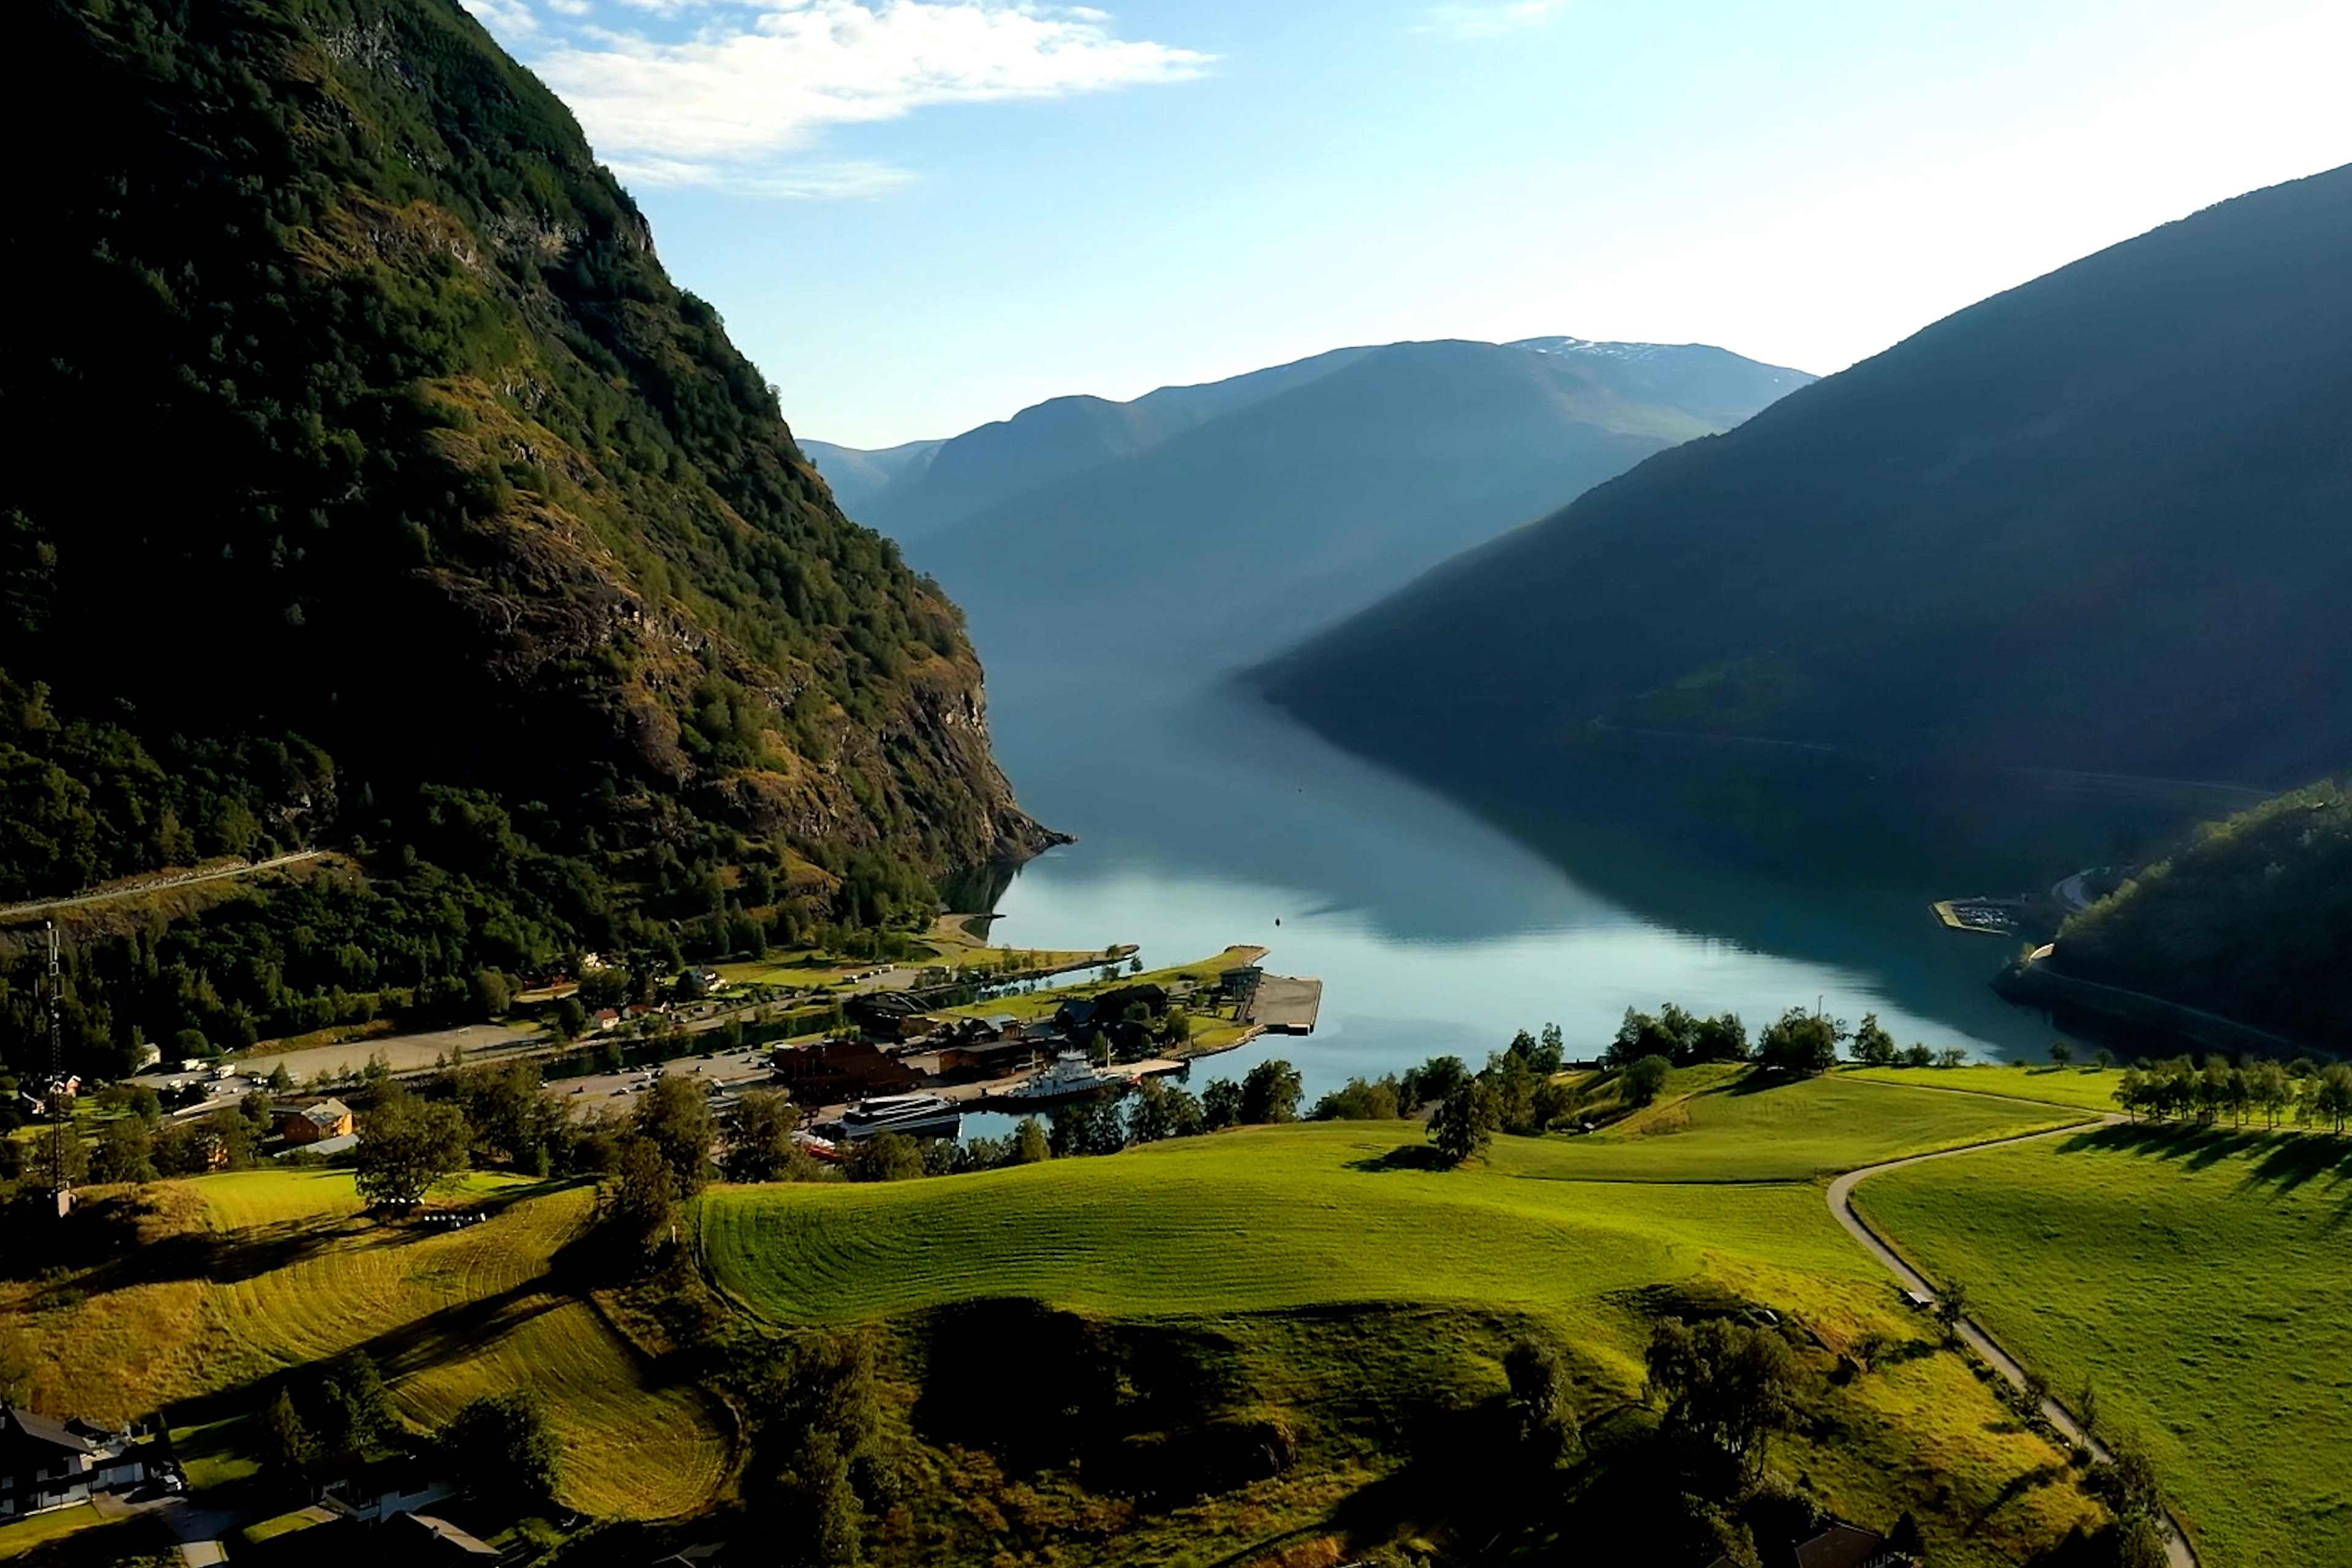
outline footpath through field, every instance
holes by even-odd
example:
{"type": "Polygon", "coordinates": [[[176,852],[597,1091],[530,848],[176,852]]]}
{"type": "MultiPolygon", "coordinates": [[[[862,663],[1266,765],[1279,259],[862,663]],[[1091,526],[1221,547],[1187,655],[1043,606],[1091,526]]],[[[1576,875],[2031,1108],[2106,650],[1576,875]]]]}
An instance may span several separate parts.
{"type": "MultiPolygon", "coordinates": [[[[1852,1206],[1851,1193],[1861,1181],[1878,1173],[1927,1162],[2069,1135],[2090,1127],[2120,1124],[2126,1117],[2110,1114],[2071,1126],[1906,1157],[1860,1168],[1839,1176],[1828,1188],[1827,1204],[1839,1223],[1910,1289],[1932,1303],[1939,1299],[1935,1286],[1874,1231],[1852,1206]]],[[[1962,1317],[1956,1325],[1960,1337],[2014,1386],[2026,1387],[2024,1366],[1969,1318],[1962,1317]]],[[[2070,1440],[2086,1446],[2100,1462],[2113,1458],[2110,1451],[2054,1396],[2042,1401],[2042,1413],[2070,1440]]],[[[2167,1557],[2171,1568],[2200,1568],[2200,1561],[2178,1519],[2168,1514],[2167,1557]]]]}

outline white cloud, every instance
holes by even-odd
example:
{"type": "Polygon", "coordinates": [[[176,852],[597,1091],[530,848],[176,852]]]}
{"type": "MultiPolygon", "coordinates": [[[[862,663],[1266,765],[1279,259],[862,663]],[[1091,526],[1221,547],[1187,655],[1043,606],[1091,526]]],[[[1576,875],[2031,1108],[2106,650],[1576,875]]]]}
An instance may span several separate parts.
{"type": "Polygon", "coordinates": [[[1545,26],[1567,9],[1570,0],[1505,0],[1501,3],[1485,4],[1455,3],[1429,6],[1421,29],[1465,39],[1496,37],[1545,26]]]}
{"type": "MultiPolygon", "coordinates": [[[[1058,97],[1196,78],[1215,57],[1163,44],[1118,38],[1101,11],[997,0],[751,0],[721,8],[698,0],[636,0],[648,8],[701,15],[701,29],[679,41],[589,26],[526,52],[533,68],[571,105],[602,157],[623,174],[651,183],[711,184],[771,195],[869,195],[909,177],[873,163],[843,163],[793,168],[786,156],[813,147],[828,126],[896,120],[927,105],[1058,97]]],[[[467,0],[485,18],[520,9],[523,0],[467,0]]],[[[511,37],[533,26],[527,15],[520,28],[491,24],[511,37]]]]}
{"type": "Polygon", "coordinates": [[[536,33],[537,21],[524,0],[460,0],[464,7],[486,27],[503,39],[514,39],[536,33]]]}

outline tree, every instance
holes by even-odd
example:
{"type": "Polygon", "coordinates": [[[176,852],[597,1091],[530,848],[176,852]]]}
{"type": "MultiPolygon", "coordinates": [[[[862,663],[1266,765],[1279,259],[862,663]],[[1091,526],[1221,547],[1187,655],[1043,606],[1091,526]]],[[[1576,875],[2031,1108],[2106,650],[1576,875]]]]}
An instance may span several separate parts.
{"type": "Polygon", "coordinates": [[[284,1094],[292,1088],[291,1077],[284,1063],[280,1062],[273,1067],[266,1081],[272,1093],[284,1094]]]}
{"type": "Polygon", "coordinates": [[[651,1250],[667,1241],[674,1233],[677,1198],[674,1176],[657,1144],[633,1131],[622,1139],[615,1152],[611,1172],[599,1189],[598,1201],[601,1216],[608,1226],[643,1249],[651,1250]]]}
{"type": "Polygon", "coordinates": [[[299,1473],[306,1468],[316,1457],[316,1445],[288,1389],[281,1387],[264,1413],[262,1426],[261,1458],[266,1466],[276,1470],[299,1473]]]}
{"type": "Polygon", "coordinates": [[[1521,1337],[1505,1352],[1503,1366],[1508,1390],[1507,1402],[1522,1445],[1538,1451],[1542,1458],[1556,1458],[1561,1446],[1569,1381],[1559,1355],[1552,1346],[1530,1337],[1521,1337]]]}
{"type": "Polygon", "coordinates": [[[925,1173],[921,1151],[915,1140],[899,1132],[887,1131],[853,1142],[842,1166],[848,1179],[854,1182],[887,1182],[919,1177],[925,1173]]]}
{"type": "Polygon", "coordinates": [[[576,994],[562,997],[557,1004],[553,1015],[553,1026],[558,1037],[565,1041],[576,1039],[585,1029],[588,1019],[587,1012],[576,994]]]}
{"type": "Polygon", "coordinates": [[[1886,1067],[1894,1065],[1898,1057],[1898,1048],[1893,1037],[1880,1023],[1875,1011],[1866,1013],[1854,1031],[1848,1053],[1854,1062],[1870,1067],[1886,1067]]]}
{"type": "Polygon", "coordinates": [[[2258,1060],[2247,1069],[2247,1088],[2252,1103],[2263,1113],[2267,1128],[2275,1129],[2282,1115],[2294,1099],[2294,1085],[2284,1068],[2273,1060],[2258,1060]]]}
{"type": "Polygon", "coordinates": [[[1226,1077],[1210,1079],[1202,1096],[1205,1126],[1212,1131],[1237,1125],[1243,1119],[1243,1091],[1240,1085],[1226,1077]]]}
{"type": "Polygon", "coordinates": [[[656,1079],[639,1100],[635,1116],[637,1131],[658,1148],[674,1178],[676,1196],[682,1201],[699,1192],[708,1180],[717,1128],[703,1085],[683,1075],[666,1075],[656,1079]]]}
{"type": "Polygon", "coordinates": [[[561,1479],[561,1446],[535,1395],[526,1390],[480,1395],[462,1408],[442,1430],[439,1440],[452,1472],[476,1499],[498,1504],[528,1505],[552,1500],[561,1479]]]}
{"type": "Polygon", "coordinates": [[[1297,1070],[1285,1058],[1269,1058],[1252,1067],[1243,1080],[1240,1121],[1252,1125],[1297,1121],[1298,1106],[1303,1094],[1303,1084],[1297,1070]]]}
{"type": "Polygon", "coordinates": [[[1943,1282],[1934,1306],[1934,1316],[1944,1330],[1947,1344],[1958,1342],[1960,1323],[1967,1314],[1969,1293],[1966,1284],[1957,1279],[1943,1282]]]}
{"type": "Polygon", "coordinates": [[[1539,1032],[1538,1049],[1531,1062],[1536,1070],[1547,1076],[1561,1071],[1565,1058],[1564,1036],[1560,1026],[1553,1022],[1547,1022],[1539,1032]]]}
{"type": "Polygon", "coordinates": [[[457,1106],[444,1102],[428,1102],[395,1087],[387,1087],[358,1125],[356,1186],[361,1195],[378,1205],[403,1209],[414,1207],[427,1192],[466,1167],[470,1131],[457,1106]]]}
{"type": "Polygon", "coordinates": [[[338,1453],[364,1449],[375,1441],[400,1431],[400,1422],[375,1362],[363,1352],[354,1348],[320,1367],[316,1397],[310,1402],[314,1412],[311,1424],[323,1450],[338,1453]]]}
{"type": "Polygon", "coordinates": [[[1481,1079],[1469,1079],[1457,1085],[1441,1103],[1430,1124],[1430,1138],[1450,1163],[1457,1165],[1488,1149],[1500,1120],[1493,1089],[1481,1079]]]}
{"type": "Polygon", "coordinates": [[[1843,1022],[1794,1006],[1766,1029],[1758,1045],[1757,1060],[1766,1070],[1790,1076],[1809,1076],[1829,1071],[1836,1063],[1837,1047],[1846,1033],[1843,1022]]]}
{"type": "Polygon", "coordinates": [[[798,1113],[788,1094],[780,1090],[755,1089],[747,1091],[725,1117],[722,1126],[726,1149],[720,1163],[725,1178],[733,1182],[770,1182],[799,1178],[812,1161],[793,1137],[798,1126],[798,1113]]]}
{"type": "Polygon", "coordinates": [[[1014,1130],[1010,1163],[1015,1165],[1047,1162],[1052,1157],[1047,1132],[1034,1115],[1024,1117],[1014,1130]]]}
{"type": "Polygon", "coordinates": [[[1198,1134],[1202,1129],[1203,1115],[1200,1100],[1187,1090],[1156,1077],[1146,1079],[1139,1085],[1128,1115],[1128,1135],[1132,1142],[1141,1143],[1198,1134]]]}
{"type": "Polygon", "coordinates": [[[1651,1055],[1633,1061],[1624,1068],[1622,1080],[1624,1098],[1630,1106],[1642,1107],[1653,1103],[1666,1083],[1671,1065],[1664,1056],[1651,1055]]]}
{"type": "Polygon", "coordinates": [[[2116,1060],[2114,1052],[2106,1047],[2101,1047],[2094,1053],[2093,1061],[2096,1068],[2103,1071],[2111,1068],[2116,1060]]]}
{"type": "Polygon", "coordinates": [[[2352,1067],[2343,1063],[2331,1063],[2321,1069],[2312,1083],[2309,1099],[2315,1118],[2326,1121],[2333,1131],[2342,1133],[2348,1120],[2352,1120],[2352,1067]]]}
{"type": "Polygon", "coordinates": [[[1645,1358],[1652,1398],[1664,1401],[1663,1428],[1732,1458],[1749,1479],[1760,1471],[1769,1436],[1790,1426],[1801,1405],[1802,1371],[1785,1341],[1776,1331],[1725,1319],[1711,1319],[1693,1326],[1669,1317],[1657,1323],[1645,1358]]]}
{"type": "Polygon", "coordinates": [[[1462,1081],[1469,1076],[1467,1067],[1459,1057],[1446,1055],[1431,1057],[1420,1066],[1407,1070],[1399,1082],[1401,1108],[1409,1112],[1431,1102],[1442,1100],[1462,1081]]]}
{"type": "Polygon", "coordinates": [[[126,1115],[109,1122],[100,1132],[89,1165],[89,1178],[96,1183],[145,1183],[154,1180],[158,1173],[152,1158],[153,1139],[146,1125],[136,1117],[126,1115]]]}
{"type": "Polygon", "coordinates": [[[468,984],[475,1009],[481,1017],[493,1020],[504,1016],[511,1005],[513,989],[507,976],[496,969],[481,968],[474,973],[468,984]]]}
{"type": "Polygon", "coordinates": [[[2055,1039],[2049,1045],[2048,1055],[2054,1067],[2063,1068],[2070,1064],[2074,1056],[2074,1047],[2071,1042],[2062,1039],[2055,1039]]]}

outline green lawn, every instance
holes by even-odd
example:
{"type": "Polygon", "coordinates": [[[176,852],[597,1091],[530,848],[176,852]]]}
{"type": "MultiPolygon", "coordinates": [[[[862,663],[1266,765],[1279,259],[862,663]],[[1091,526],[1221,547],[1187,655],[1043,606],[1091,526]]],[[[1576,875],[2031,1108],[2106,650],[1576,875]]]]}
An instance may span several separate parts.
{"type": "MultiPolygon", "coordinates": [[[[46,1406],[121,1418],[168,1403],[247,1386],[277,1371],[362,1347],[376,1358],[405,1416],[430,1428],[480,1392],[529,1387],[542,1395],[565,1448],[565,1502],[602,1516],[661,1517],[692,1510],[710,1497],[727,1465],[725,1417],[698,1391],[662,1384],[583,1299],[547,1277],[554,1252],[587,1221],[593,1194],[586,1186],[474,1175],[466,1186],[495,1211],[487,1224],[436,1235],[366,1220],[348,1172],[281,1170],[217,1175],[149,1188],[134,1260],[72,1285],[82,1293],[68,1310],[45,1307],[43,1287],[12,1286],[0,1292],[0,1315],[22,1312],[37,1351],[36,1397],[46,1406]]],[[[240,1464],[228,1442],[211,1440],[194,1456],[212,1480],[234,1479],[240,1464]]]]}
{"type": "Polygon", "coordinates": [[[2352,1482],[2346,1412],[2352,1382],[2352,1268],[2345,1261],[2345,1224],[2352,1218],[2352,1162],[2342,1141],[2320,1136],[2123,1127],[1970,1156],[1874,1177],[1856,1189],[1856,1205],[1929,1272],[1966,1279],[1983,1323],[2065,1392],[2094,1379],[2104,1421],[2143,1439],[2210,1568],[2352,1563],[2352,1482]]]}
{"type": "Polygon", "coordinates": [[[1973,1064],[1950,1068],[1843,1068],[1839,1079],[2014,1097],[2102,1113],[2118,1110],[2112,1094],[2121,1077],[2120,1069],[2092,1067],[2058,1067],[2021,1064],[1973,1064]]]}
{"type": "MultiPolygon", "coordinates": [[[[1836,1226],[1813,1169],[2015,1126],[2019,1110],[1923,1091],[1819,1081],[1751,1096],[1704,1095],[1690,1104],[1688,1131],[1641,1137],[1498,1138],[1486,1163],[1451,1172],[1423,1166],[1424,1130],[1414,1123],[1342,1122],[1256,1129],[975,1176],[884,1184],[714,1188],[697,1202],[697,1229],[707,1268],[737,1304],[782,1326],[889,1318],[980,1296],[1031,1296],[1070,1309],[1175,1324],[1207,1322],[1269,1365],[1291,1367],[1303,1401],[1328,1400],[1354,1351],[1338,1311],[1376,1306],[1427,1325],[1433,1361],[1481,1315],[1515,1313],[1551,1323],[1573,1349],[1589,1406],[1639,1397],[1647,1324],[1638,1294],[1657,1286],[1719,1289],[1798,1314],[1837,1343],[1875,1332],[1899,1342],[1920,1333],[1884,1272],[1836,1226]],[[1690,1150],[1693,1181],[1666,1180],[1674,1148],[1690,1150]]],[[[1905,1507],[1931,1521],[1978,1520],[1938,1542],[1938,1564],[2011,1563],[2087,1515],[2071,1488],[2020,1479],[2063,1471],[2052,1449],[2014,1425],[1954,1357],[1904,1358],[1828,1395],[1839,1436],[1798,1443],[1790,1458],[1849,1510],[1887,1523],[1905,1507]]]]}
{"type": "Polygon", "coordinates": [[[1591,1180],[1709,1182],[1801,1180],[1892,1159],[2057,1127],[2084,1119],[2075,1112],[1988,1095],[1866,1080],[1845,1073],[1761,1089],[1751,1087],[1742,1068],[1706,1068],[1676,1073],[1659,1104],[1573,1142],[1557,1157],[1561,1176],[1591,1180]]]}
{"type": "Polygon", "coordinates": [[[48,1510],[0,1526],[0,1560],[26,1552],[36,1546],[104,1522],[93,1504],[86,1502],[48,1510]]]}

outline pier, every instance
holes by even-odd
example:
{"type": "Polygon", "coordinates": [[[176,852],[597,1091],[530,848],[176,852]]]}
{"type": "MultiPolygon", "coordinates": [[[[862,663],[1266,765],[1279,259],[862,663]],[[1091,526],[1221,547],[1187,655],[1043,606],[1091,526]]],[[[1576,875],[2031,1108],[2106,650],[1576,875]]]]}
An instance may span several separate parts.
{"type": "Polygon", "coordinates": [[[1311,1034],[1316,1026],[1323,986],[1320,979],[1265,974],[1257,979],[1243,1009],[1243,1020],[1267,1032],[1297,1035],[1311,1034]]]}

